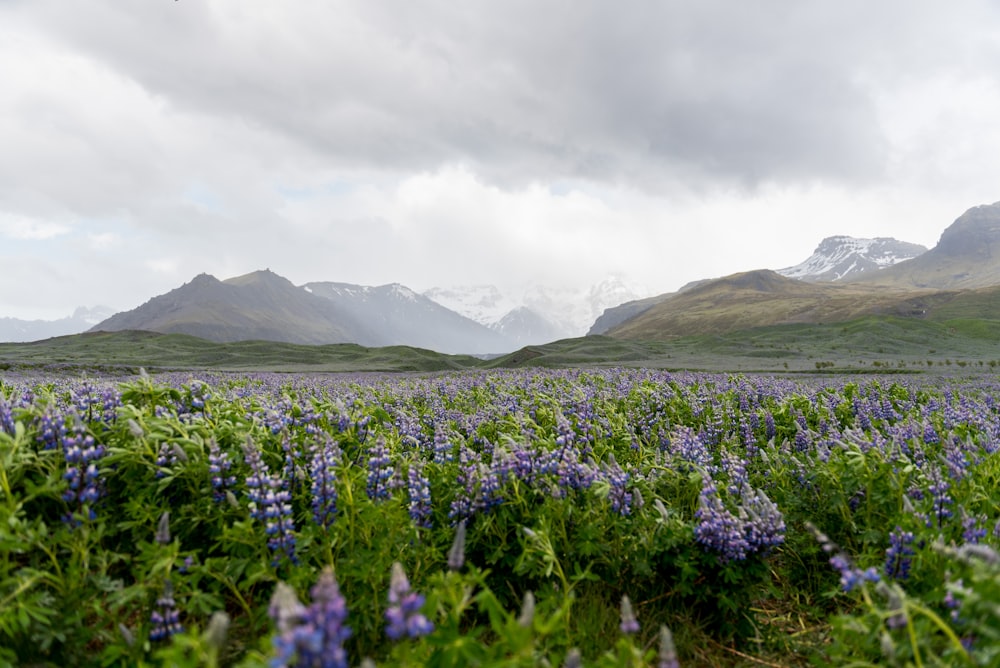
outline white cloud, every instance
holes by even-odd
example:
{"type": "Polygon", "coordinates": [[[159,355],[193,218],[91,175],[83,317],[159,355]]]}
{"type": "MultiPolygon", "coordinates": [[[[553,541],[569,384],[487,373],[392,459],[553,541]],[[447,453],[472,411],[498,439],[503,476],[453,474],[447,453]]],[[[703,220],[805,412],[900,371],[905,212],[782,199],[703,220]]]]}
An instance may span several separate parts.
{"type": "MultiPolygon", "coordinates": [[[[974,0],[942,11],[928,2],[761,3],[744,7],[728,2],[549,3],[431,2],[387,7],[374,2],[276,3],[265,0],[123,3],[113,0],[0,2],[0,236],[15,242],[0,250],[0,262],[30,273],[36,298],[64,309],[100,302],[131,307],[204,271],[224,278],[267,266],[295,281],[405,282],[416,288],[467,283],[592,282],[619,270],[659,291],[731,271],[796,264],[828,235],[893,236],[929,246],[964,209],[1000,199],[1000,34],[1000,8],[985,0],[974,0]]],[[[9,280],[0,287],[0,316],[25,312],[30,303],[9,280]]]]}
{"type": "Polygon", "coordinates": [[[0,235],[14,240],[46,240],[71,233],[71,228],[65,225],[44,221],[30,219],[22,217],[7,215],[0,213],[0,235]]]}

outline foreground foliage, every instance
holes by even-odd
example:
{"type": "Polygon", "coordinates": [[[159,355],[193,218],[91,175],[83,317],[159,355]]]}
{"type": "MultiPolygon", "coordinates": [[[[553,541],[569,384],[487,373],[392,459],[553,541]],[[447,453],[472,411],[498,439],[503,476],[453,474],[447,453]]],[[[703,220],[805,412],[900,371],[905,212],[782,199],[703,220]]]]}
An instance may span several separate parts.
{"type": "Polygon", "coordinates": [[[539,665],[660,665],[756,662],[832,665],[994,665],[1000,658],[1000,558],[998,554],[1000,409],[993,381],[810,380],[609,370],[469,372],[433,376],[177,375],[123,379],[7,378],[0,392],[0,663],[54,665],[539,665]]]}

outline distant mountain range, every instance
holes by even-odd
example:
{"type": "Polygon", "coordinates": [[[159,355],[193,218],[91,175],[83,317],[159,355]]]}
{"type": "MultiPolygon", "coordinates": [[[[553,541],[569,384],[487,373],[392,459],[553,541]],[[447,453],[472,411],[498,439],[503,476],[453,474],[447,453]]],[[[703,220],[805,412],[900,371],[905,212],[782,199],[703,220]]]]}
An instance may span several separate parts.
{"type": "Polygon", "coordinates": [[[28,342],[83,332],[114,314],[114,310],[104,306],[97,306],[92,308],[78,307],[71,316],[55,320],[25,320],[5,317],[0,319],[0,341],[9,342],[28,342]]]}
{"type": "Polygon", "coordinates": [[[583,289],[545,287],[536,285],[518,290],[503,291],[494,285],[460,286],[445,288],[433,288],[422,293],[427,297],[462,315],[498,332],[519,346],[581,336],[587,332],[597,317],[606,309],[649,294],[645,288],[627,280],[623,275],[610,275],[599,283],[583,289]]]}
{"type": "Polygon", "coordinates": [[[748,328],[791,323],[833,323],[873,314],[938,319],[951,317],[1000,318],[1000,203],[971,208],[942,233],[939,243],[932,249],[887,238],[863,239],[841,236],[825,238],[810,257],[800,264],[776,271],[761,270],[692,282],[676,292],[638,299],[642,291],[617,275],[587,289],[574,290],[531,287],[507,293],[494,286],[435,288],[420,294],[398,283],[373,287],[334,282],[314,282],[299,286],[267,269],[224,280],[205,274],[130,311],[110,315],[107,311],[79,309],[71,318],[48,322],[0,319],[0,340],[27,341],[83,331],[139,330],[187,334],[217,342],[261,340],[303,344],[354,343],[369,347],[404,345],[447,353],[491,355],[589,332],[622,339],[658,341],[688,334],[720,334],[748,328]]]}
{"type": "Polygon", "coordinates": [[[662,340],[692,334],[718,334],[779,324],[843,322],[868,315],[890,315],[931,319],[963,318],[1000,319],[1000,202],[970,209],[945,230],[935,248],[879,269],[878,262],[871,262],[871,248],[894,248],[890,253],[877,252],[878,257],[899,258],[899,248],[888,240],[827,239],[809,261],[783,272],[800,275],[796,279],[768,270],[747,272],[698,283],[676,292],[625,304],[605,312],[590,332],[630,340],[662,340]],[[856,257],[844,257],[843,249],[856,248],[856,257]],[[835,268],[855,267],[845,272],[835,268]]]}

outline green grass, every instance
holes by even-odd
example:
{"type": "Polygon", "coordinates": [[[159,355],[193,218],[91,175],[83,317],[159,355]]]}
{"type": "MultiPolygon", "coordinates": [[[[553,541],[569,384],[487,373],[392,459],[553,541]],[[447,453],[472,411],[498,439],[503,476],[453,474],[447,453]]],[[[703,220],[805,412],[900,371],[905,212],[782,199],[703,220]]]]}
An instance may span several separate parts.
{"type": "Polygon", "coordinates": [[[723,334],[678,337],[665,341],[634,341],[601,336],[585,337],[529,346],[489,361],[466,355],[450,355],[404,346],[369,348],[353,344],[303,345],[258,341],[215,343],[187,335],[131,331],[90,333],[19,344],[0,343],[0,364],[167,368],[207,368],[227,370],[426,372],[478,368],[638,366],[653,368],[748,372],[909,372],[954,366],[992,369],[1000,358],[1000,320],[969,318],[930,320],[884,316],[869,316],[841,323],[773,325],[723,334]]]}
{"type": "Polygon", "coordinates": [[[367,348],[353,344],[338,344],[313,346],[262,341],[248,341],[229,343],[216,343],[188,335],[131,331],[90,333],[53,338],[38,342],[17,344],[0,344],[0,359],[8,363],[88,365],[159,368],[211,368],[223,370],[258,370],[383,371],[434,371],[476,367],[481,361],[471,356],[446,355],[427,350],[402,346],[379,348],[367,348]]]}

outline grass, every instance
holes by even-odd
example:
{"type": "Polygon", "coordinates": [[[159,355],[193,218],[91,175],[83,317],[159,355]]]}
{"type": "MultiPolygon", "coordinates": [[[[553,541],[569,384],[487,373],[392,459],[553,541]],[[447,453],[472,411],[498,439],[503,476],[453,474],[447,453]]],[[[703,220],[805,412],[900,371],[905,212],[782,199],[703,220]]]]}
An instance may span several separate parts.
{"type": "Polygon", "coordinates": [[[1000,320],[966,317],[932,320],[885,316],[868,316],[845,322],[826,324],[793,324],[751,328],[735,332],[678,337],[662,341],[635,341],[602,336],[582,337],[529,346],[500,357],[483,359],[467,355],[446,355],[429,350],[403,346],[368,348],[354,344],[304,345],[262,341],[216,343],[186,335],[132,331],[87,333],[28,343],[0,343],[0,364],[25,366],[56,365],[122,368],[205,368],[229,370],[426,372],[481,368],[634,366],[651,368],[746,372],[822,372],[826,373],[909,372],[950,367],[993,369],[1000,355],[995,342],[1000,340],[1000,320]]]}

